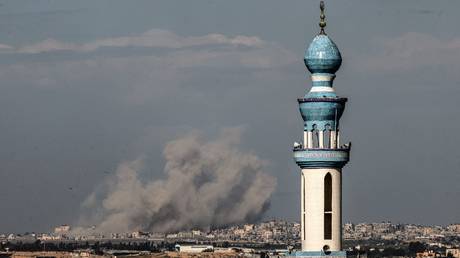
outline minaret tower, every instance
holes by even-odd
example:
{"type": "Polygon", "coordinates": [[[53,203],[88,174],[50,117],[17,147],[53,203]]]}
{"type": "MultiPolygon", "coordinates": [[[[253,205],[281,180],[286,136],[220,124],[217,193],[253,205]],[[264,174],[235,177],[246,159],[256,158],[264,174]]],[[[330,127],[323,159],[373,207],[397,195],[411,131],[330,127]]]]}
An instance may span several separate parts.
{"type": "Polygon", "coordinates": [[[311,73],[312,87],[306,95],[298,100],[301,115],[304,121],[304,135],[303,143],[294,143],[294,159],[301,169],[301,235],[302,251],[296,253],[296,256],[305,257],[312,257],[327,256],[342,257],[346,256],[346,252],[342,251],[342,199],[341,195],[342,187],[342,169],[349,160],[350,144],[340,145],[340,138],[339,121],[344,110],[347,98],[342,98],[337,96],[333,87],[333,82],[336,72],[341,65],[342,61],[341,55],[336,45],[326,34],[324,30],[326,26],[323,0],[320,5],[321,12],[319,25],[321,31],[313,40],[306,51],[304,59],[305,65],[311,73]]]}

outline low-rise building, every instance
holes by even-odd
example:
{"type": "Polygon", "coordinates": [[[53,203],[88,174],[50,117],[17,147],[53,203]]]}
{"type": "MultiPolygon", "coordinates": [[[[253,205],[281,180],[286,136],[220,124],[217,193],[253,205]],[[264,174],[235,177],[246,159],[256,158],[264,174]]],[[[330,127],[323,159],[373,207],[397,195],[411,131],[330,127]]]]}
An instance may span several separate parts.
{"type": "Polygon", "coordinates": [[[177,244],[175,247],[176,251],[180,252],[191,253],[212,252],[214,251],[214,247],[211,245],[181,245],[177,244]]]}
{"type": "Polygon", "coordinates": [[[431,258],[440,257],[440,255],[430,250],[431,251],[426,251],[418,253],[416,253],[416,258],[431,258]]]}
{"type": "Polygon", "coordinates": [[[69,232],[71,228],[69,225],[60,225],[62,226],[55,227],[54,232],[56,234],[64,234],[69,232]]]}
{"type": "Polygon", "coordinates": [[[446,255],[447,257],[460,258],[460,248],[450,248],[446,249],[446,255]]]}

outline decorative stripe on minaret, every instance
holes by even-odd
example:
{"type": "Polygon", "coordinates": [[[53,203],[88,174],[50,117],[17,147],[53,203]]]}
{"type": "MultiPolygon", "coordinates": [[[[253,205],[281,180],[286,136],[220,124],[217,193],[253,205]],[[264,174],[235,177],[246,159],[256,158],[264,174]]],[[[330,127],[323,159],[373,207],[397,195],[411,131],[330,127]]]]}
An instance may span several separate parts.
{"type": "Polygon", "coordinates": [[[310,92],[335,92],[333,88],[332,87],[322,86],[315,86],[311,88],[310,92]]]}
{"type": "Polygon", "coordinates": [[[332,74],[324,74],[316,73],[318,74],[313,74],[311,75],[312,85],[310,92],[334,92],[334,90],[332,87],[333,81],[336,75],[332,74]]]}

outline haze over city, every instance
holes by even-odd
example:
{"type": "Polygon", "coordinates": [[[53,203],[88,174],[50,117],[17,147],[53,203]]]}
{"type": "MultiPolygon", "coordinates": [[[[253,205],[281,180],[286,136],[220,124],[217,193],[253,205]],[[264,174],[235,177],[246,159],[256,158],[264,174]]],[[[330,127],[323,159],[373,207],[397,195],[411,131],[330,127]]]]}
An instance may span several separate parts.
{"type": "MultiPolygon", "coordinates": [[[[302,59],[306,46],[318,32],[318,7],[310,1],[241,0],[149,1],[43,1],[0,1],[0,187],[0,232],[46,232],[58,225],[86,226],[95,224],[102,230],[128,231],[133,229],[178,230],[192,226],[203,228],[275,218],[298,222],[300,211],[299,169],[292,159],[292,143],[301,139],[302,125],[295,97],[304,95],[311,83],[302,59]]],[[[460,126],[458,108],[459,88],[460,32],[457,28],[460,1],[337,1],[328,0],[327,32],[340,48],[344,60],[334,84],[337,93],[351,97],[341,121],[341,130],[344,140],[354,143],[350,161],[343,173],[343,222],[386,221],[445,225],[459,222],[460,210],[456,204],[460,195],[459,152],[460,139],[455,134],[460,126]]]]}

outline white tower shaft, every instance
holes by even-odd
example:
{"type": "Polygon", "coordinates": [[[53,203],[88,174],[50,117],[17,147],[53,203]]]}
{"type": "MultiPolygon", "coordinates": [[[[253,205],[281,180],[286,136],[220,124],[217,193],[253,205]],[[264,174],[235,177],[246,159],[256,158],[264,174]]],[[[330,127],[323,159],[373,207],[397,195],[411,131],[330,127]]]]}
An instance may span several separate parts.
{"type": "Polygon", "coordinates": [[[301,235],[302,251],[316,251],[325,249],[325,245],[328,245],[330,251],[340,251],[342,242],[341,217],[342,200],[341,197],[341,170],[336,168],[319,168],[317,169],[302,169],[301,176],[301,235]]]}

